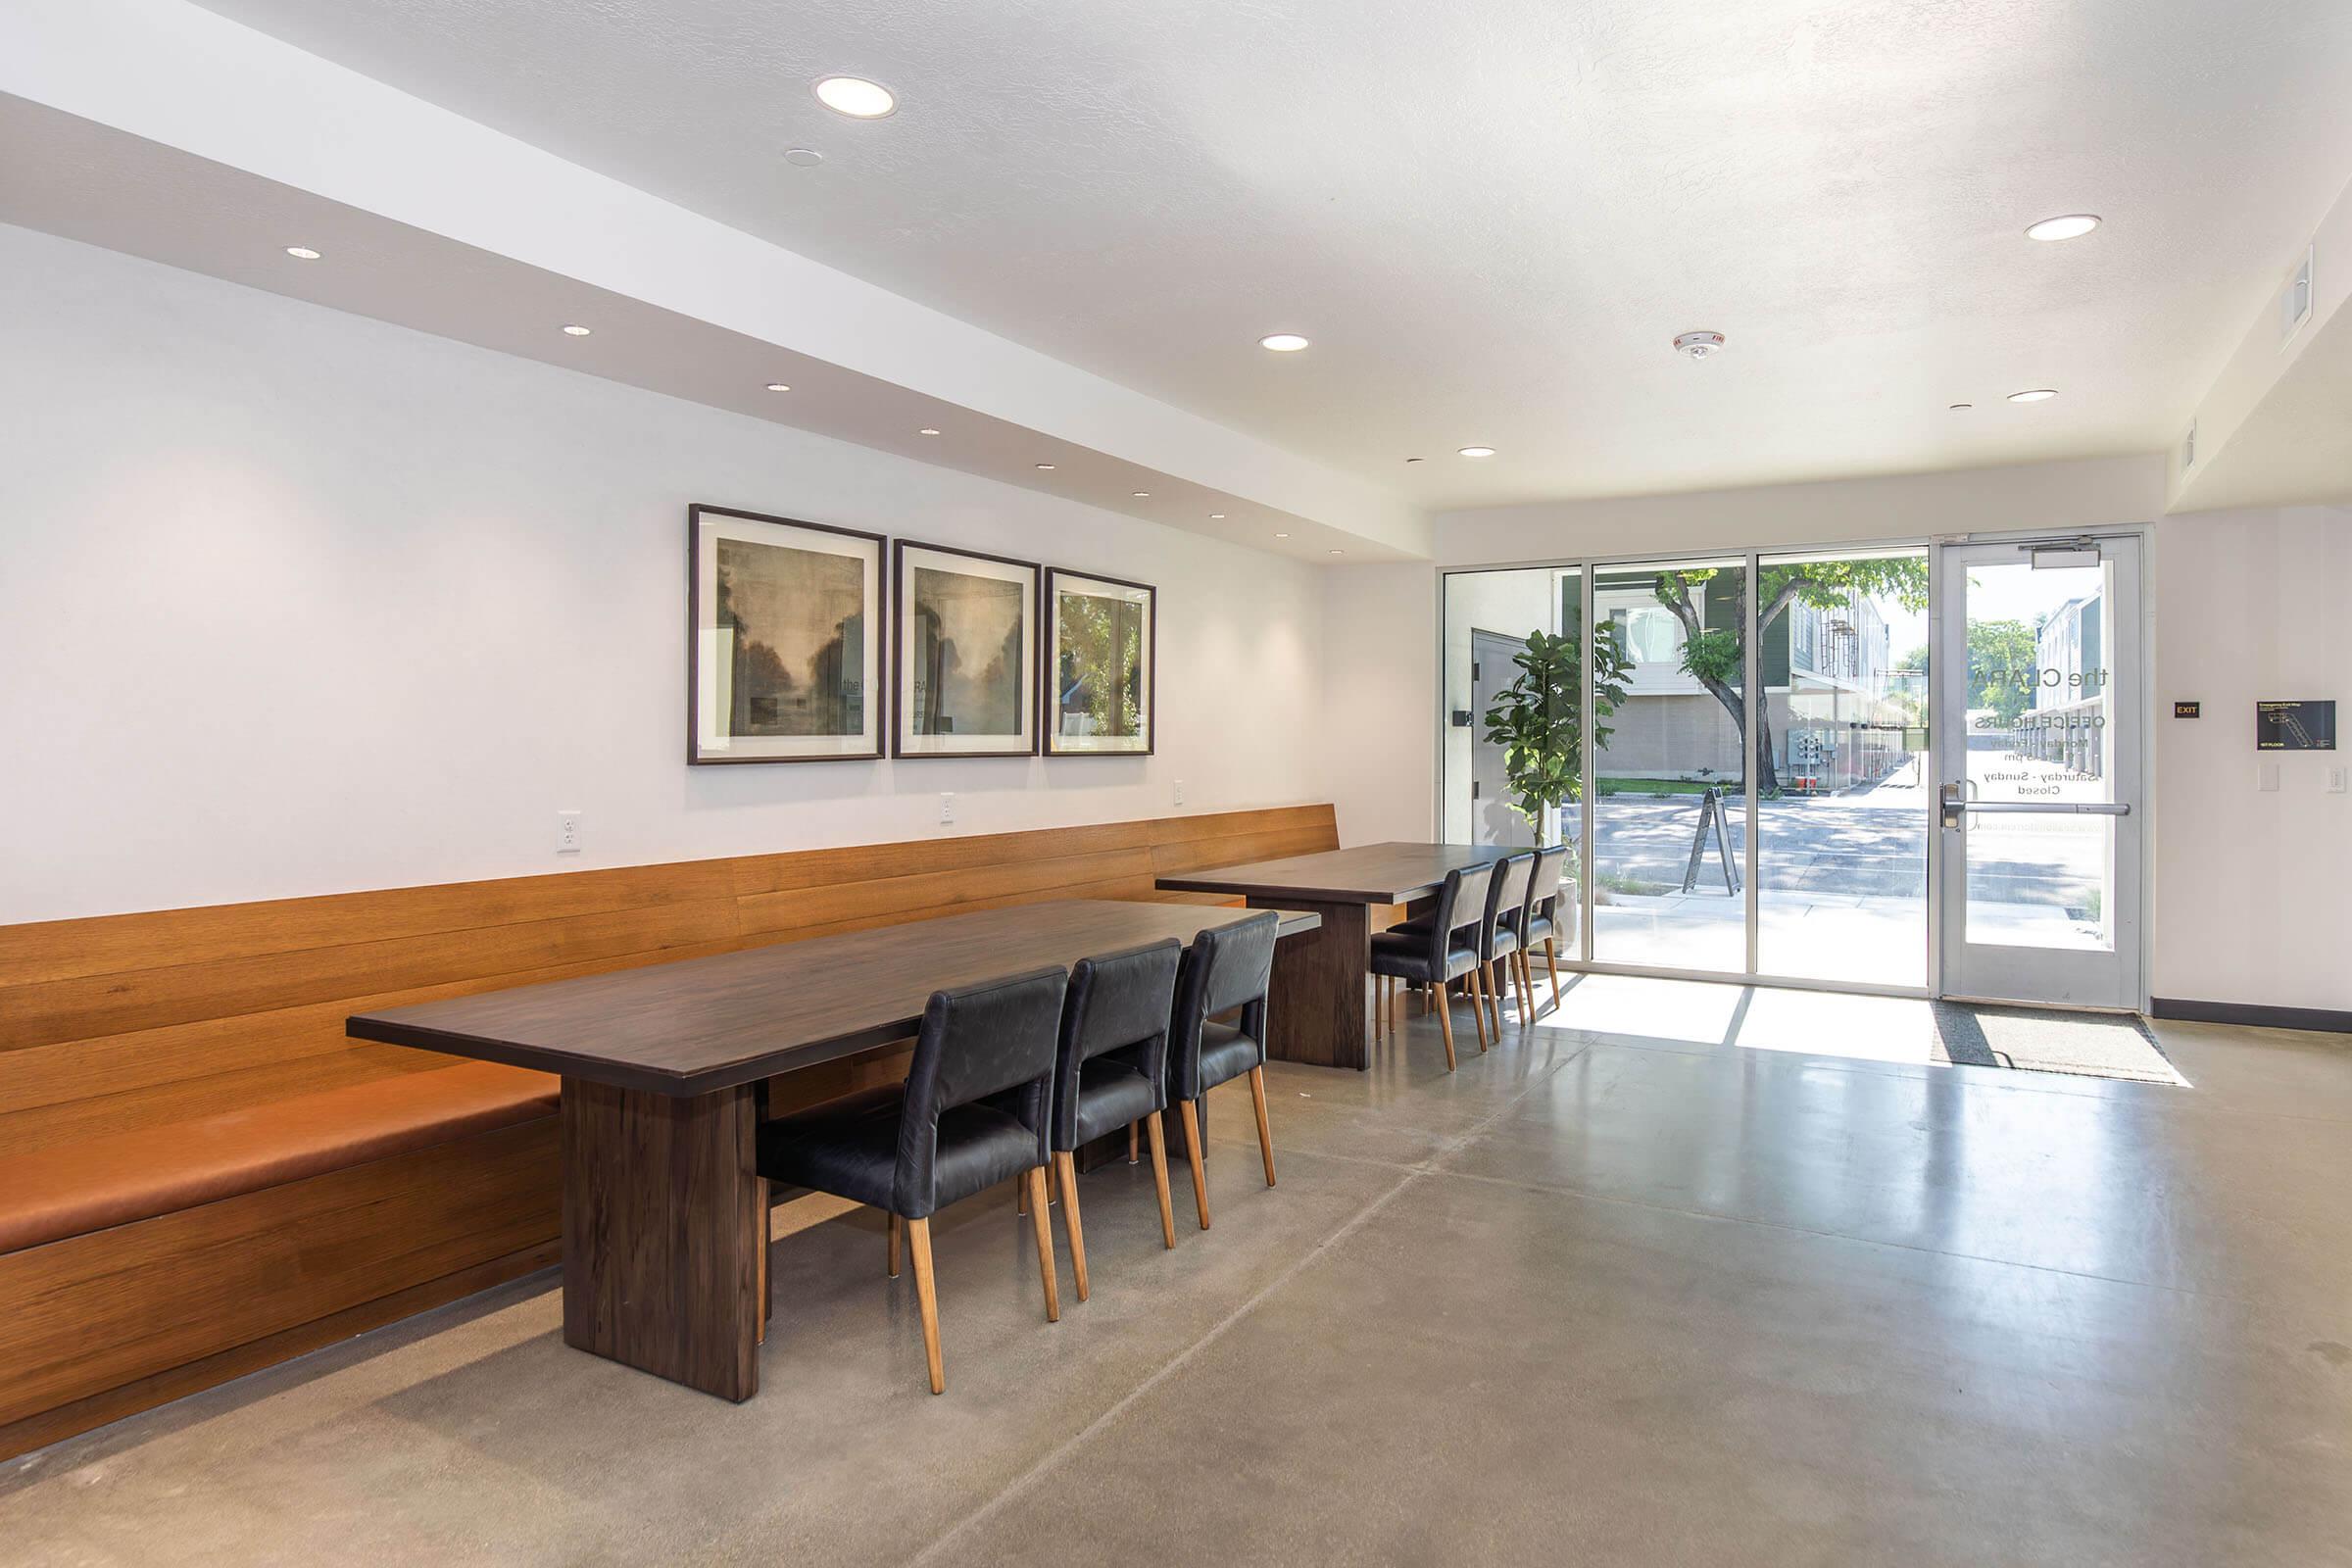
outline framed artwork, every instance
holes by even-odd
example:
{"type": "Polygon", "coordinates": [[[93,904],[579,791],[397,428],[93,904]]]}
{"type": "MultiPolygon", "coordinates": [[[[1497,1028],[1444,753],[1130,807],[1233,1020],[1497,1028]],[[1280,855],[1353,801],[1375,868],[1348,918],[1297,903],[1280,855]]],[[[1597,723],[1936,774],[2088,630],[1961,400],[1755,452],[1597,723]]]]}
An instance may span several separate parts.
{"type": "Polygon", "coordinates": [[[1053,568],[1046,571],[1049,684],[1044,697],[1047,756],[1150,756],[1154,750],[1155,589],[1152,586],[1053,568]]]}
{"type": "Polygon", "coordinates": [[[896,723],[891,753],[897,758],[1030,756],[1037,750],[1036,710],[1040,567],[1037,564],[903,540],[896,541],[893,651],[896,723]]]}
{"type": "Polygon", "coordinates": [[[883,603],[884,538],[880,535],[697,504],[689,508],[689,760],[690,764],[869,760],[882,757],[884,688],[877,617],[883,603]]]}

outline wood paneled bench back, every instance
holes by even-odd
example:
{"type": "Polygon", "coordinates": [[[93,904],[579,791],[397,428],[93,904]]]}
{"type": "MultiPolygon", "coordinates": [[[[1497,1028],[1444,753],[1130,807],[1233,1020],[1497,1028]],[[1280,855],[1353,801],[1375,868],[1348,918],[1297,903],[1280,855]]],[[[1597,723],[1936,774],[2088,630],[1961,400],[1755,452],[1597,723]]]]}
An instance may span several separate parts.
{"type": "MultiPolygon", "coordinates": [[[[557,1258],[555,1083],[542,1075],[349,1040],[342,1020],[355,1011],[851,930],[942,912],[1066,897],[1220,901],[1152,890],[1156,875],[1338,847],[1332,808],[1322,805],[414,888],[0,927],[0,1456],[21,1452],[544,1266],[557,1258]]],[[[778,1106],[809,1102],[902,1073],[903,1053],[887,1052],[776,1083],[778,1106]]]]}

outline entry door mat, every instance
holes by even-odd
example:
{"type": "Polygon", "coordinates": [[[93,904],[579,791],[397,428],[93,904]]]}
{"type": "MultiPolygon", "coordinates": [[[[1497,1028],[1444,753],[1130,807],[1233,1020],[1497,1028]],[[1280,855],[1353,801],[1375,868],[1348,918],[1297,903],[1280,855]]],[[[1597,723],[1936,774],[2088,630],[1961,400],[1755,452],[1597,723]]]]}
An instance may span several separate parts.
{"type": "Polygon", "coordinates": [[[2143,1019],[2132,1015],[1986,1006],[1939,1001],[1932,1004],[1936,1032],[1936,1059],[1958,1064],[2096,1077],[2188,1087],[2188,1083],[2168,1060],[2143,1019]]]}

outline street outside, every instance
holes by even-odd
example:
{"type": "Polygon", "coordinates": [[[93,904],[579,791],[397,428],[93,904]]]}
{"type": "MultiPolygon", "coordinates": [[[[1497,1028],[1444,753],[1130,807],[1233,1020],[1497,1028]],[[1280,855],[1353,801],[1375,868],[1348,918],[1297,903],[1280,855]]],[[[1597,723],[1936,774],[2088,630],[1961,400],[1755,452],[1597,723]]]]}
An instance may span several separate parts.
{"type": "MultiPolygon", "coordinates": [[[[1877,784],[1831,796],[1789,796],[1758,802],[1760,970],[1767,973],[1902,984],[1925,983],[1927,849],[1934,793],[1920,756],[1909,763],[1877,784]]],[[[1736,971],[1744,967],[1743,900],[1727,893],[1711,835],[1692,893],[1680,892],[1701,811],[1700,796],[1603,795],[1594,804],[1598,881],[1594,959],[1613,962],[1736,971]]],[[[2079,948],[2104,945],[2100,916],[2110,820],[2101,817],[1978,815],[1968,831],[1969,930],[1977,942],[2079,948]]],[[[2052,763],[1986,750],[1969,753],[1969,776],[1978,800],[2104,800],[2104,785],[2052,763]]],[[[1743,867],[1743,802],[1735,791],[1723,802],[1734,865],[1743,867]]]]}

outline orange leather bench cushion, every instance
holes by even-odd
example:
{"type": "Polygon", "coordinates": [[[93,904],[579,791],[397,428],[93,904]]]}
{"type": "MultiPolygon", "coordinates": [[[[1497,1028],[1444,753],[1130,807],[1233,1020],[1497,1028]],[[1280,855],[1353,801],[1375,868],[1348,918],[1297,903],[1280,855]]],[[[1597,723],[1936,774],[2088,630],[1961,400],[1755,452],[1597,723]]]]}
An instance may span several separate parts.
{"type": "Polygon", "coordinates": [[[479,1062],[382,1079],[197,1119],[0,1158],[0,1253],[186,1208],[555,1112],[560,1082],[550,1074],[479,1062]]]}

